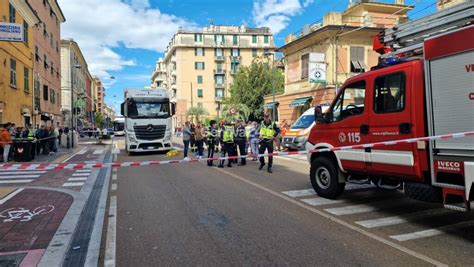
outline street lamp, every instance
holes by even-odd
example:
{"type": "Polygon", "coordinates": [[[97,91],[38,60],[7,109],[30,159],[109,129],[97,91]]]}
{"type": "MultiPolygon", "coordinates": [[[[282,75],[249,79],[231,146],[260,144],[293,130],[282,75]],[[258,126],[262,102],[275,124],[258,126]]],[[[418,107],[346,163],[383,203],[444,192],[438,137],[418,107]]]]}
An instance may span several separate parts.
{"type": "Polygon", "coordinates": [[[275,90],[275,74],[274,65],[275,57],[275,53],[270,52],[269,50],[265,50],[264,55],[266,57],[272,56],[272,95],[273,101],[272,99],[273,104],[272,109],[272,117],[275,122],[276,120],[276,109],[275,90]]]}

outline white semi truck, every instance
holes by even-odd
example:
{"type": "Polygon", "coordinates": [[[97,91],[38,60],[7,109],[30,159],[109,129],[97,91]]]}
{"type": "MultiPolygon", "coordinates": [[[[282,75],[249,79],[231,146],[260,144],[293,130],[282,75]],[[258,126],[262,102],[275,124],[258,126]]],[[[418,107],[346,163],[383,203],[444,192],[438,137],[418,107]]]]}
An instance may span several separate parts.
{"type": "Polygon", "coordinates": [[[129,154],[137,152],[164,151],[170,150],[172,146],[171,135],[172,137],[172,124],[171,120],[173,113],[168,95],[165,89],[143,90],[125,90],[124,102],[121,106],[121,113],[125,120],[125,140],[126,150],[129,154]]]}

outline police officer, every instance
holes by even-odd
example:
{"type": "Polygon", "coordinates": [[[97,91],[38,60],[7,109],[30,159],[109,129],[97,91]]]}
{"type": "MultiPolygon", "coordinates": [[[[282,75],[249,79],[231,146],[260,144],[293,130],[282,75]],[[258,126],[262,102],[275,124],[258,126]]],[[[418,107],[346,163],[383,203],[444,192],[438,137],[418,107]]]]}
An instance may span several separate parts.
{"type": "Polygon", "coordinates": [[[240,154],[241,158],[241,163],[239,163],[239,166],[243,166],[246,165],[246,158],[245,158],[247,154],[247,141],[246,130],[243,124],[243,120],[239,120],[235,131],[235,142],[240,154]]]}
{"type": "MultiPolygon", "coordinates": [[[[270,118],[269,112],[264,114],[264,119],[261,124],[260,129],[260,141],[259,154],[264,154],[266,150],[270,153],[273,153],[273,142],[278,134],[278,128],[274,122],[270,118]]],[[[268,156],[268,165],[267,172],[272,173],[273,156],[268,156]]],[[[265,161],[263,155],[260,159],[260,164],[259,171],[265,166],[265,161]]]]}
{"type": "MultiPolygon", "coordinates": [[[[208,158],[213,158],[216,145],[218,144],[218,131],[219,131],[215,120],[211,120],[210,122],[210,126],[207,132],[208,152],[208,158]]],[[[207,162],[207,166],[214,166],[213,164],[213,160],[208,160],[207,162]]]]}
{"type": "MultiPolygon", "coordinates": [[[[234,144],[234,128],[230,122],[226,121],[226,122],[221,132],[221,140],[222,144],[221,153],[221,157],[229,156],[231,156],[234,144]]],[[[218,167],[223,169],[225,160],[221,160],[219,165],[218,167]]],[[[232,167],[232,160],[228,158],[228,167],[232,167]]]]}

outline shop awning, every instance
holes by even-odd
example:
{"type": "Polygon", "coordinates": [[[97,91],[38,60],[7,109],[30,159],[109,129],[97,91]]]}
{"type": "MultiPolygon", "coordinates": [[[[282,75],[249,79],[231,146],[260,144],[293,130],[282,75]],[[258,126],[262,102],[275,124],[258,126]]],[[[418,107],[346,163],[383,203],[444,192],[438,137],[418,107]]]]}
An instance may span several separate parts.
{"type": "Polygon", "coordinates": [[[267,109],[273,109],[277,104],[278,106],[278,102],[271,102],[264,104],[264,108],[267,109]]]}
{"type": "Polygon", "coordinates": [[[289,106],[291,107],[295,107],[304,106],[308,101],[312,99],[312,97],[300,97],[302,98],[297,98],[295,99],[291,102],[290,102],[289,106]]]}

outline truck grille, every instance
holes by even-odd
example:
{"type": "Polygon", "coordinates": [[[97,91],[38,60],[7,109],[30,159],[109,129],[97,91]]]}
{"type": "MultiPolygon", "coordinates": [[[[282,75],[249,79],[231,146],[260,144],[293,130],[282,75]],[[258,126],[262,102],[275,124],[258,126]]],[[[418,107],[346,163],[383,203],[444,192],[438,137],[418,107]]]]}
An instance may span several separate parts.
{"type": "Polygon", "coordinates": [[[134,126],[135,134],[137,139],[142,140],[152,140],[163,139],[165,135],[166,129],[166,125],[149,125],[145,126],[134,126]]]}

